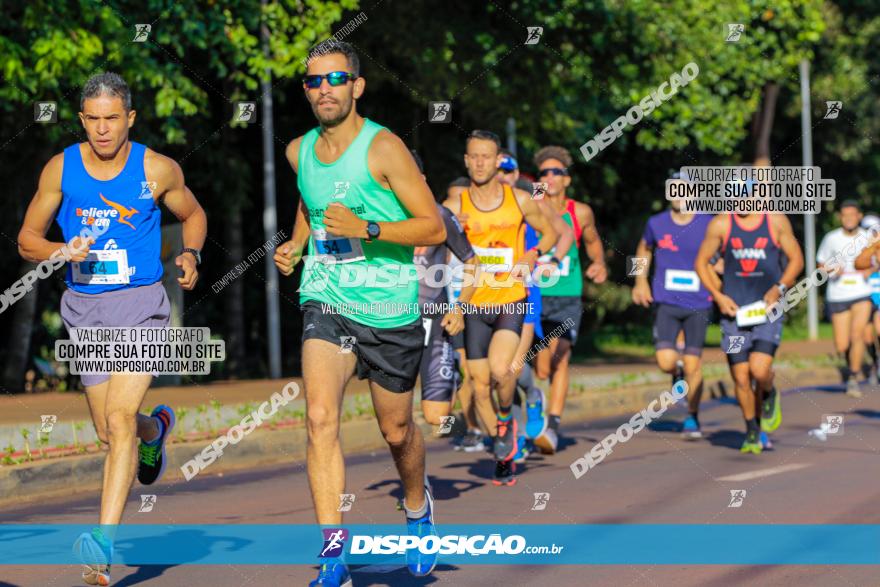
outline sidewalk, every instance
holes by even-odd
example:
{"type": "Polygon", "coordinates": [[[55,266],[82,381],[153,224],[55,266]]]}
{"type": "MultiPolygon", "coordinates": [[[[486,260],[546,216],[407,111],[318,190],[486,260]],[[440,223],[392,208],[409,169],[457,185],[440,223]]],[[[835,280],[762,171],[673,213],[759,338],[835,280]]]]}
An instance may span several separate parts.
{"type": "MultiPolygon", "coordinates": [[[[15,455],[20,458],[25,436],[20,434],[23,427],[29,429],[29,446],[36,460],[9,465],[0,462],[0,507],[68,495],[73,490],[82,493],[99,489],[105,453],[98,448],[82,394],[47,394],[0,399],[0,452],[6,452],[7,441],[19,450],[15,455]],[[36,442],[42,414],[56,414],[57,422],[43,444],[36,442]],[[80,446],[78,454],[59,456],[70,452],[57,446],[80,446]],[[55,458],[39,458],[42,452],[55,458]],[[11,416],[28,419],[10,421],[11,416]]],[[[192,459],[219,436],[227,436],[233,428],[273,394],[282,390],[289,380],[264,380],[162,388],[151,391],[145,405],[167,401],[176,407],[178,420],[173,443],[168,445],[168,481],[183,479],[181,466],[192,459]]],[[[566,422],[572,423],[631,414],[644,408],[670,386],[669,376],[660,372],[651,362],[573,367],[570,380],[570,391],[566,401],[566,422]]],[[[301,396],[278,410],[276,415],[226,451],[211,467],[211,474],[304,460],[307,443],[304,421],[304,402],[301,396]]],[[[839,382],[839,375],[828,359],[831,343],[784,345],[777,357],[777,384],[780,389],[793,389],[839,382]]],[[[345,398],[341,434],[345,454],[379,450],[386,446],[373,415],[365,381],[351,381],[345,398]]],[[[704,370],[706,385],[703,401],[731,395],[732,388],[724,354],[713,349],[706,351],[704,370]]],[[[427,441],[437,441],[434,429],[423,421],[417,405],[415,418],[427,441]]]]}
{"type": "MultiPolygon", "coordinates": [[[[157,388],[148,391],[144,404],[145,411],[161,403],[168,404],[176,409],[182,407],[194,408],[210,405],[213,400],[224,405],[235,405],[253,402],[260,404],[292,380],[302,389],[301,377],[277,380],[265,379],[241,381],[230,381],[157,388]]],[[[83,394],[76,392],[61,393],[21,394],[0,397],[0,425],[40,422],[40,416],[46,414],[57,415],[59,421],[90,420],[87,404],[83,394]]],[[[571,381],[587,379],[601,385],[617,376],[645,373],[652,375],[659,374],[652,358],[641,361],[588,366],[573,364],[571,368],[571,381]]],[[[777,354],[777,360],[804,359],[828,356],[833,350],[833,344],[831,340],[813,341],[784,342],[777,354]]],[[[727,365],[724,353],[718,348],[708,348],[704,351],[703,360],[705,365],[727,365]]],[[[346,390],[346,396],[368,393],[369,389],[366,380],[351,379],[346,390]]]]}

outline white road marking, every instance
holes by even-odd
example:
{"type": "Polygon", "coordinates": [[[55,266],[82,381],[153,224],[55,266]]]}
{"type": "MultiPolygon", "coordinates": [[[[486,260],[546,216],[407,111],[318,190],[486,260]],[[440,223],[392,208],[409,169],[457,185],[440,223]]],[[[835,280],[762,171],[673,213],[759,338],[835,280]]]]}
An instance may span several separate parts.
{"type": "Polygon", "coordinates": [[[811,464],[803,463],[794,463],[790,464],[764,469],[718,478],[717,481],[733,481],[731,482],[746,481],[801,469],[811,466],[811,464]]]}

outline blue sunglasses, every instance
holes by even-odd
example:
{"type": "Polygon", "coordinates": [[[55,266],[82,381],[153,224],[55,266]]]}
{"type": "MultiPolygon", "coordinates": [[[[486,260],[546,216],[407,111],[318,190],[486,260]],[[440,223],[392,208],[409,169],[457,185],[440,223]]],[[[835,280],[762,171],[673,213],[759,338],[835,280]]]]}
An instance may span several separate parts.
{"type": "Polygon", "coordinates": [[[324,79],[327,79],[328,83],[331,87],[335,87],[343,85],[350,81],[354,81],[359,76],[343,71],[337,71],[322,75],[315,74],[313,75],[306,75],[303,79],[303,84],[310,89],[316,89],[320,87],[324,79]]]}

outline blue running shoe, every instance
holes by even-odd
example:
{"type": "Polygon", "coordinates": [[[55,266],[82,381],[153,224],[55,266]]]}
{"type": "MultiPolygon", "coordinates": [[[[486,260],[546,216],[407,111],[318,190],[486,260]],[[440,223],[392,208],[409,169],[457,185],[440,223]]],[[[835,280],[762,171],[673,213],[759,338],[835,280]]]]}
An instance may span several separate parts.
{"type": "Polygon", "coordinates": [[[547,426],[548,420],[544,411],[545,399],[544,391],[534,386],[529,392],[526,401],[526,436],[531,439],[537,438],[543,433],[547,426]]]}
{"type": "MultiPolygon", "coordinates": [[[[421,537],[432,535],[438,536],[433,517],[433,499],[430,489],[425,487],[425,497],[427,508],[426,512],[422,517],[415,519],[407,518],[407,535],[421,537]]],[[[430,574],[436,565],[437,553],[427,554],[421,553],[418,548],[407,549],[407,566],[412,575],[420,577],[430,574]]]]}
{"type": "Polygon", "coordinates": [[[347,567],[340,558],[324,558],[320,567],[318,577],[309,583],[309,587],[352,587],[352,579],[347,567]]]}
{"type": "Polygon", "coordinates": [[[522,435],[518,437],[518,448],[516,453],[513,458],[514,462],[518,464],[524,463],[532,451],[532,443],[526,436],[522,435]]]}
{"type": "Polygon", "coordinates": [[[693,414],[689,414],[686,420],[684,421],[682,431],[682,438],[686,440],[694,440],[702,438],[702,435],[699,423],[693,414]]]}
{"type": "Polygon", "coordinates": [[[766,432],[762,431],[760,433],[760,441],[763,450],[773,450],[773,444],[769,436],[766,432]]]}
{"type": "Polygon", "coordinates": [[[84,582],[89,585],[97,585],[105,587],[110,585],[110,570],[113,552],[112,542],[104,534],[100,528],[94,528],[91,533],[82,533],[74,543],[73,552],[83,565],[82,576],[84,582]]]}

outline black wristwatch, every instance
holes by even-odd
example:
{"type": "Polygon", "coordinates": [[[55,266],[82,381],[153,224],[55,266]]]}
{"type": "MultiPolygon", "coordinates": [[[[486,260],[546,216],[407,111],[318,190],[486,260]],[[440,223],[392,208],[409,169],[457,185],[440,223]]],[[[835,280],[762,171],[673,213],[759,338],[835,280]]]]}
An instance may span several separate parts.
{"type": "Polygon", "coordinates": [[[200,251],[192,248],[183,248],[181,252],[181,254],[186,253],[190,253],[195,257],[197,266],[201,264],[201,260],[200,251]]]}
{"type": "Polygon", "coordinates": [[[371,242],[379,237],[380,233],[380,227],[378,223],[371,221],[369,221],[367,225],[367,237],[366,241],[371,242]]]}
{"type": "Polygon", "coordinates": [[[555,256],[551,256],[550,261],[558,266],[562,265],[561,264],[561,260],[555,256]]]}

